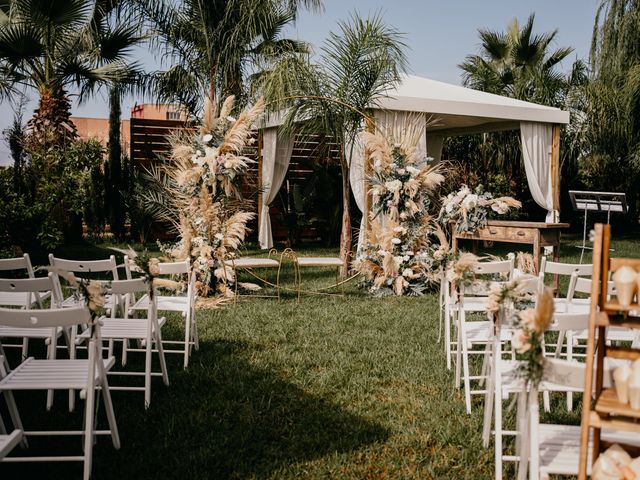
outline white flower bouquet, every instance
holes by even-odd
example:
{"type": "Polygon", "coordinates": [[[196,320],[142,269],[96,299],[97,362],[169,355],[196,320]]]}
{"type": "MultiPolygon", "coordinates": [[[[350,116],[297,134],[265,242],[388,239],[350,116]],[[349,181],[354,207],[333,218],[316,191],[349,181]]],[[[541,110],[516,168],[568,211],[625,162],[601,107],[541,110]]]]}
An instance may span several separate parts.
{"type": "Polygon", "coordinates": [[[506,214],[513,208],[521,208],[521,203],[511,197],[503,197],[493,198],[492,193],[484,191],[483,185],[479,185],[473,192],[468,186],[463,185],[460,190],[454,193],[450,193],[447,197],[442,198],[442,204],[438,219],[441,224],[446,226],[452,221],[456,223],[456,230],[459,232],[471,233],[482,227],[486,226],[488,218],[506,214]]]}

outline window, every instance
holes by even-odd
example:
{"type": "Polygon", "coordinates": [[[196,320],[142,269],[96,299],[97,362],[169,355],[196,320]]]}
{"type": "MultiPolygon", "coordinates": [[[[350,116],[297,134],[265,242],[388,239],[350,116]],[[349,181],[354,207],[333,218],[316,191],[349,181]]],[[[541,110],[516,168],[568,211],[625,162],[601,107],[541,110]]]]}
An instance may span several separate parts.
{"type": "Polygon", "coordinates": [[[180,120],[181,118],[180,112],[178,111],[167,111],[166,114],[166,119],[169,120],[180,120]]]}

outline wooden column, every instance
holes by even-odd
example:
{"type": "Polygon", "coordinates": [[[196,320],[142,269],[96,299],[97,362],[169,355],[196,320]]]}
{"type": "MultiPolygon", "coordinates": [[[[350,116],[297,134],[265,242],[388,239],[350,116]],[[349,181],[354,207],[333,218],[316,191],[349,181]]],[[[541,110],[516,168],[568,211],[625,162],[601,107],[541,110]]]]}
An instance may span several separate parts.
{"type": "Polygon", "coordinates": [[[559,212],[560,210],[560,124],[554,124],[552,128],[552,139],[551,162],[550,166],[551,170],[551,175],[553,198],[553,209],[559,212]]]}

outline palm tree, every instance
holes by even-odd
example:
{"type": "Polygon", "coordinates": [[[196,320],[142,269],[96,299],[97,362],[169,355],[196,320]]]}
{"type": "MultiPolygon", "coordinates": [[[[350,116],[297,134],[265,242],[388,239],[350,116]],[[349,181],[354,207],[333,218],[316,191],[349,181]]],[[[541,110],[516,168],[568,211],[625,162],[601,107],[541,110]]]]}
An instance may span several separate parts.
{"type": "Polygon", "coordinates": [[[157,73],[154,87],[161,100],[179,102],[192,113],[199,111],[205,95],[213,99],[222,99],[231,94],[241,97],[245,91],[245,81],[249,75],[257,73],[259,65],[288,51],[306,51],[306,44],[292,40],[280,38],[283,27],[295,21],[299,8],[320,9],[321,0],[185,0],[178,2],[171,0],[137,0],[140,9],[157,34],[154,45],[164,58],[169,58],[172,64],[166,71],[157,73]]]}
{"type": "Polygon", "coordinates": [[[131,28],[126,26],[105,27],[106,15],[118,0],[10,0],[0,4],[0,67],[1,83],[15,88],[20,85],[35,89],[39,92],[39,104],[30,123],[32,141],[41,146],[61,145],[76,137],[75,128],[69,119],[71,105],[67,95],[71,88],[78,88],[82,100],[107,82],[116,82],[131,77],[136,64],[128,64],[125,60],[130,48],[137,40],[131,28]]]}
{"type": "Polygon", "coordinates": [[[558,106],[562,99],[561,93],[567,78],[557,70],[559,64],[574,50],[569,47],[563,47],[550,51],[551,46],[557,35],[557,30],[540,34],[533,34],[535,15],[531,14],[522,28],[516,18],[507,27],[506,33],[488,30],[478,30],[481,41],[481,53],[467,56],[464,62],[458,66],[463,70],[463,84],[472,88],[519,99],[558,106]]]}
{"type": "Polygon", "coordinates": [[[594,27],[590,59],[591,73],[589,81],[575,92],[573,106],[578,113],[574,127],[580,150],[579,162],[581,179],[588,188],[626,192],[630,211],[627,217],[630,224],[637,224],[638,190],[635,180],[640,172],[640,50],[640,28],[640,3],[636,0],[602,0],[597,11],[594,27]]]}
{"type": "Polygon", "coordinates": [[[401,36],[395,29],[385,25],[379,15],[363,19],[356,14],[347,22],[339,22],[337,33],[331,33],[322,48],[319,63],[310,63],[307,58],[299,55],[289,55],[272,70],[262,83],[262,92],[273,107],[289,107],[284,126],[287,130],[304,134],[321,134],[329,136],[342,146],[340,158],[342,177],[343,209],[340,254],[346,265],[342,275],[346,274],[347,257],[352,243],[350,210],[349,161],[352,154],[354,140],[368,117],[367,110],[375,106],[384,93],[398,81],[400,72],[404,70],[406,63],[401,36]]]}

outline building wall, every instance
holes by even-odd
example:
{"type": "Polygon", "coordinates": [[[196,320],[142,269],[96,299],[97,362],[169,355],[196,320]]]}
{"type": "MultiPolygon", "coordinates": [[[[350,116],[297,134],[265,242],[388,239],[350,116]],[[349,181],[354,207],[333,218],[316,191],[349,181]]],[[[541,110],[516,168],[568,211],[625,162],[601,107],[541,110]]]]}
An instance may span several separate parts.
{"type": "MultiPolygon", "coordinates": [[[[134,106],[131,110],[131,117],[136,118],[166,120],[177,120],[186,121],[187,115],[185,111],[176,105],[168,104],[141,104],[134,106]]],[[[108,134],[109,130],[108,119],[81,117],[72,116],[71,119],[76,127],[79,137],[84,140],[93,139],[97,139],[103,146],[108,147],[108,134]]],[[[121,120],[121,140],[123,151],[128,152],[130,144],[130,121],[128,120],[121,120]]]]}
{"type": "MultiPolygon", "coordinates": [[[[71,119],[76,127],[79,137],[84,140],[93,139],[98,140],[103,146],[107,147],[108,145],[109,124],[108,119],[96,118],[78,117],[72,116],[71,119]]],[[[121,120],[120,130],[122,147],[124,151],[127,151],[130,144],[130,120],[121,120]]]]}

